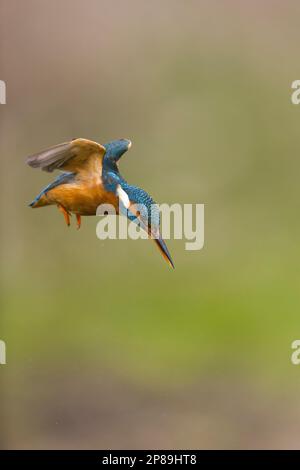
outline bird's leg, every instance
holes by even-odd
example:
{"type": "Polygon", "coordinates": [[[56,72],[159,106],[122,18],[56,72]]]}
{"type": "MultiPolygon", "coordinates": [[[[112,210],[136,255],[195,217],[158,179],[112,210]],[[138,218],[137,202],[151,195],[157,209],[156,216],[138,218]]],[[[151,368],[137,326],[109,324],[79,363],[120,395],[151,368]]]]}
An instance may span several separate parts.
{"type": "Polygon", "coordinates": [[[68,226],[70,226],[70,215],[71,215],[62,205],[58,204],[57,206],[60,212],[61,211],[63,213],[65,221],[68,226]]]}
{"type": "Polygon", "coordinates": [[[76,214],[77,228],[78,230],[81,226],[81,216],[78,214],[76,214]]]}

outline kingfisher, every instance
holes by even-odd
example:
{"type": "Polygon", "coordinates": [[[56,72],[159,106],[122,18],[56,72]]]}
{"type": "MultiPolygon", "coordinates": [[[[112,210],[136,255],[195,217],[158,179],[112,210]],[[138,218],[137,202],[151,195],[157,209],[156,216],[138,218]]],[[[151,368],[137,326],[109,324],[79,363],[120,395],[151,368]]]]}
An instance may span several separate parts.
{"type": "Polygon", "coordinates": [[[34,168],[39,168],[47,172],[58,170],[63,171],[56,178],[41,191],[29,205],[33,208],[55,205],[62,214],[67,225],[70,226],[70,218],[73,213],[76,217],[77,229],[81,227],[81,217],[96,215],[98,206],[102,204],[111,204],[115,208],[116,214],[125,216],[143,229],[156,244],[164,258],[173,269],[174,265],[166,244],[161,236],[160,223],[160,215],[158,206],[149,194],[139,187],[128,184],[119,172],[118,163],[123,154],[132,146],[131,141],[127,139],[114,140],[102,145],[96,142],[82,138],[77,138],[67,142],[56,145],[31,156],[27,158],[27,164],[34,168]]]}

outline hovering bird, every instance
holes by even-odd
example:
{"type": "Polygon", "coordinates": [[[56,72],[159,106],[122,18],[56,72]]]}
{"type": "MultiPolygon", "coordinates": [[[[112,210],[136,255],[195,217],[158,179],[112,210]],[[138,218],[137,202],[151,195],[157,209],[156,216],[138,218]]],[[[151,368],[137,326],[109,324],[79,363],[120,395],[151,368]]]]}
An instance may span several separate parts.
{"type": "Polygon", "coordinates": [[[45,187],[29,205],[34,208],[55,205],[61,211],[68,226],[70,225],[70,214],[75,214],[77,222],[77,229],[81,227],[81,216],[95,215],[99,204],[113,204],[117,214],[122,213],[141,227],[155,242],[166,261],[174,268],[174,265],[166,245],[160,234],[160,216],[158,206],[147,192],[140,188],[128,184],[120,174],[118,167],[118,162],[121,157],[131,146],[131,141],[125,139],[115,140],[103,145],[80,137],[69,142],[59,144],[27,158],[27,164],[34,168],[39,168],[48,172],[59,170],[64,171],[54,181],[45,187]]]}

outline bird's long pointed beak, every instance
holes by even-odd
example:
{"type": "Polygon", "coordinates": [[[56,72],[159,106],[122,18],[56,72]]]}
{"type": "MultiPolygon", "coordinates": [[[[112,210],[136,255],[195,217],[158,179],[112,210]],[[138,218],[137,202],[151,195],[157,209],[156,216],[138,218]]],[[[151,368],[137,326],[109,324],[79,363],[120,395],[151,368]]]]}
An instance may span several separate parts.
{"type": "Polygon", "coordinates": [[[158,247],[161,253],[164,258],[173,269],[175,269],[172,259],[165,242],[164,241],[161,237],[160,235],[159,238],[154,238],[154,240],[158,247]]]}

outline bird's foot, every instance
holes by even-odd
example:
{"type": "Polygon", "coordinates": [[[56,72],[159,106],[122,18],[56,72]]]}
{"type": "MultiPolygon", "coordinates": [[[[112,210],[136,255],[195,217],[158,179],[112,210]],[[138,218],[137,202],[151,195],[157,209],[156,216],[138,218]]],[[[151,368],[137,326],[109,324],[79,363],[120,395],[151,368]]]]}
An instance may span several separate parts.
{"type": "Polygon", "coordinates": [[[81,225],[81,216],[78,214],[76,214],[77,228],[78,229],[80,229],[81,225]]]}
{"type": "Polygon", "coordinates": [[[68,226],[70,226],[70,218],[71,214],[61,205],[60,204],[58,205],[57,206],[60,212],[62,212],[64,216],[65,221],[68,226]]]}

